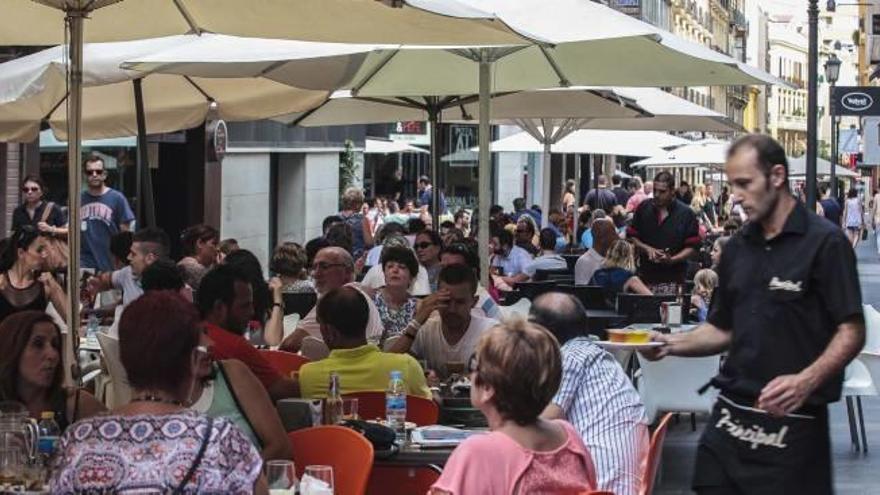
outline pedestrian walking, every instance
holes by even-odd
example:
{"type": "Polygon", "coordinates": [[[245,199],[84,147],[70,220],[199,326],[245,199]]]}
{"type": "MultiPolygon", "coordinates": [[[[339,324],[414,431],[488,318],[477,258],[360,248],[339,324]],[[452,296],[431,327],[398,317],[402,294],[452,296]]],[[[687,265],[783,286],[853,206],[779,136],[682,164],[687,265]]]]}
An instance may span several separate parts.
{"type": "Polygon", "coordinates": [[[126,198],[121,192],[106,186],[107,174],[104,162],[100,157],[95,156],[86,160],[83,170],[88,186],[81,196],[80,228],[82,232],[81,247],[81,267],[93,269],[103,272],[114,270],[110,250],[110,238],[121,231],[130,230],[135,217],[126,198]]]}
{"type": "Polygon", "coordinates": [[[847,237],[850,241],[854,249],[858,246],[858,244],[861,239],[861,233],[864,228],[864,215],[861,202],[857,192],[854,188],[849,190],[844,206],[843,219],[847,237]]]}
{"type": "Polygon", "coordinates": [[[827,405],[840,399],[844,368],[862,349],[865,336],[860,289],[854,252],[841,230],[809,210],[792,195],[788,185],[788,166],[784,150],[776,141],[764,135],[747,135],[731,145],[725,168],[736,201],[742,204],[751,221],[726,244],[719,267],[719,287],[715,290],[707,322],[692,332],[669,335],[654,334],[654,340],[666,344],[644,353],[650,360],[668,356],[704,356],[728,352],[721,371],[709,383],[721,391],[698,447],[693,486],[698,494],[772,494],[789,493],[825,495],[833,492],[827,405]]]}

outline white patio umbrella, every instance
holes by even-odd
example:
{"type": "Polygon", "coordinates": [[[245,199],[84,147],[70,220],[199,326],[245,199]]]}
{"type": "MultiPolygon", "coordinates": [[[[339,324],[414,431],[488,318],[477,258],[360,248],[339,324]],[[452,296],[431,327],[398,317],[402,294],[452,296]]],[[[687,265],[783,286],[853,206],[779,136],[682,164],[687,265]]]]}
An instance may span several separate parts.
{"type": "MultiPolygon", "coordinates": [[[[84,27],[85,19],[89,18],[89,39],[93,41],[118,41],[189,33],[220,32],[232,34],[283,38],[292,37],[317,41],[418,43],[429,44],[486,44],[518,42],[521,36],[493,17],[457,0],[255,0],[247,2],[231,0],[5,0],[0,17],[0,45],[40,45],[66,42],[68,49],[67,79],[69,94],[67,101],[69,115],[68,172],[69,216],[79,218],[79,164],[81,133],[84,27]]],[[[68,297],[71,309],[77,307],[78,299],[75,288],[78,277],[80,233],[74,228],[69,235],[68,297]]],[[[79,319],[71,317],[68,322],[71,334],[78,333],[79,319]]]]}
{"type": "Polygon", "coordinates": [[[730,144],[729,142],[714,140],[703,140],[670,149],[666,151],[631,164],[632,167],[678,167],[722,165],[726,162],[726,154],[730,144]]]}
{"type": "MultiPolygon", "coordinates": [[[[572,154],[602,154],[641,157],[651,156],[663,152],[663,148],[685,144],[688,140],[658,131],[624,131],[602,130],[577,130],[550,146],[551,153],[572,154]]],[[[501,139],[491,143],[491,152],[514,152],[545,153],[545,145],[525,131],[501,139]]]]}
{"type": "MultiPolygon", "coordinates": [[[[806,176],[806,157],[802,156],[798,158],[788,157],[789,170],[788,175],[792,178],[801,178],[806,176]]],[[[817,177],[830,177],[831,165],[830,161],[817,157],[817,177]]],[[[859,177],[858,173],[840,165],[836,165],[835,174],[838,177],[854,178],[859,177]]]]}
{"type": "Polygon", "coordinates": [[[386,154],[409,153],[416,153],[423,154],[430,153],[426,150],[401,141],[390,140],[372,139],[366,139],[364,154],[386,154]]]}

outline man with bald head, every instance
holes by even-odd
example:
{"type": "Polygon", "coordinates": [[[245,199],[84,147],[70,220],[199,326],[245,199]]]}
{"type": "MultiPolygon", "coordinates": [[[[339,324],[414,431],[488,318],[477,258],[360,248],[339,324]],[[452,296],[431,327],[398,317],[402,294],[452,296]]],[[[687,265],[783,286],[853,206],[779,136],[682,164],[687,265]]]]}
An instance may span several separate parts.
{"type": "MultiPolygon", "coordinates": [[[[354,262],[350,254],[344,249],[337,247],[326,247],[319,251],[312,262],[311,273],[319,300],[324,295],[335,289],[345,286],[350,286],[359,290],[363,290],[355,281],[354,262]]],[[[291,352],[298,352],[305,337],[310,336],[322,339],[320,325],[317,320],[317,304],[298,324],[295,331],[282,342],[280,349],[291,352]]],[[[376,308],[368,296],[369,316],[367,327],[367,340],[372,343],[377,343],[381,337],[383,330],[381,319],[376,308]]]]}
{"type": "Polygon", "coordinates": [[[647,455],[649,443],[646,414],[640,397],[614,357],[586,338],[588,327],[586,311],[580,301],[572,295],[554,292],[537,297],[530,308],[530,320],[547,328],[557,339],[561,346],[563,375],[559,389],[542,416],[547,419],[565,418],[577,429],[595,462],[598,483],[597,490],[605,490],[620,495],[636,495],[642,483],[642,463],[647,455]]]}

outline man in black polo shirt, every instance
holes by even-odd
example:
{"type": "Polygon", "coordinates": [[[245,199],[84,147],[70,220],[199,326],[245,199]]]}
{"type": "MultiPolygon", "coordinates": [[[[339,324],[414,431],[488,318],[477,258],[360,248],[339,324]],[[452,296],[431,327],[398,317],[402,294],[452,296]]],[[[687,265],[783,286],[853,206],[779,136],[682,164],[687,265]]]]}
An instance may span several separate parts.
{"type": "Polygon", "coordinates": [[[707,323],[689,333],[653,336],[666,345],[646,353],[647,357],[712,355],[727,350],[729,354],[719,374],[710,382],[721,392],[698,448],[693,487],[700,494],[833,494],[826,404],[839,400],[844,368],[858,353],[865,342],[860,290],[854,253],[840,229],[809,211],[793,197],[788,187],[788,167],[784,151],[771,137],[749,134],[731,145],[725,169],[735,201],[742,205],[751,222],[725,246],[719,268],[720,284],[716,290],[707,323]]]}
{"type": "Polygon", "coordinates": [[[697,219],[691,208],[675,199],[674,182],[673,176],[668,172],[664,171],[657,174],[654,179],[654,198],[641,203],[635,212],[631,226],[627,229],[627,235],[639,250],[640,256],[639,276],[655,293],[674,293],[677,285],[684,284],[688,260],[700,242],[697,219]]]}

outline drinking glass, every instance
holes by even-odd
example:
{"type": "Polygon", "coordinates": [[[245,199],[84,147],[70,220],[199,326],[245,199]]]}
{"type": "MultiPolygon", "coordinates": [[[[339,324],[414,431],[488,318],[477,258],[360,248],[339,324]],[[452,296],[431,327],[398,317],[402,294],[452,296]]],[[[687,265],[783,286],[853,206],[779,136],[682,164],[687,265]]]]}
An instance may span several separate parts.
{"type": "Polygon", "coordinates": [[[320,465],[311,465],[306,467],[300,489],[301,495],[334,495],[334,476],[332,466],[320,465]]]}
{"type": "Polygon", "coordinates": [[[344,420],[359,420],[358,411],[358,398],[347,398],[343,399],[342,406],[342,414],[341,418],[344,422],[344,420]]]}
{"type": "Polygon", "coordinates": [[[294,462],[287,460],[271,460],[266,462],[265,469],[270,495],[293,495],[295,492],[297,481],[294,462]]]}
{"type": "Polygon", "coordinates": [[[20,448],[14,447],[4,447],[0,449],[0,484],[8,484],[15,485],[19,484],[23,481],[22,476],[23,464],[21,452],[20,448]]]}

